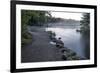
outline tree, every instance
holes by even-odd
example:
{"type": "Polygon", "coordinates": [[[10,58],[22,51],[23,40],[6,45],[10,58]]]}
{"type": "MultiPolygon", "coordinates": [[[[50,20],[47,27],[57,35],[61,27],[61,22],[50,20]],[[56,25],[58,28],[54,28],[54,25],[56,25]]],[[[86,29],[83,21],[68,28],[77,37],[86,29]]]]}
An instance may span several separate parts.
{"type": "Polygon", "coordinates": [[[81,21],[80,22],[81,28],[80,29],[83,34],[91,35],[90,34],[90,14],[88,13],[83,13],[83,16],[81,21]]]}
{"type": "Polygon", "coordinates": [[[47,16],[46,15],[50,16],[50,13],[47,11],[40,11],[26,10],[21,10],[21,38],[22,46],[30,42],[32,38],[31,34],[29,32],[28,34],[27,27],[27,26],[31,26],[29,25],[34,26],[44,26],[44,23],[49,22],[47,20],[47,16]]]}

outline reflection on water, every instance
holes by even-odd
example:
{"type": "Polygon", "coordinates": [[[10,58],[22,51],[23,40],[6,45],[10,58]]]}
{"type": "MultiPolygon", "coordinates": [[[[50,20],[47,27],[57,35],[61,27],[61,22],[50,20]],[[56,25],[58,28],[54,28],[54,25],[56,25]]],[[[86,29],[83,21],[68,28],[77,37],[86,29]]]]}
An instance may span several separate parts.
{"type": "Polygon", "coordinates": [[[85,37],[81,34],[79,33],[81,32],[76,32],[76,28],[77,29],[80,27],[78,26],[65,26],[61,27],[50,27],[46,28],[46,31],[52,31],[56,33],[56,38],[61,37],[63,42],[64,42],[64,46],[69,48],[70,49],[71,49],[76,52],[77,52],[77,54],[83,58],[89,59],[90,54],[89,56],[90,52],[89,42],[89,38],[85,37]]]}

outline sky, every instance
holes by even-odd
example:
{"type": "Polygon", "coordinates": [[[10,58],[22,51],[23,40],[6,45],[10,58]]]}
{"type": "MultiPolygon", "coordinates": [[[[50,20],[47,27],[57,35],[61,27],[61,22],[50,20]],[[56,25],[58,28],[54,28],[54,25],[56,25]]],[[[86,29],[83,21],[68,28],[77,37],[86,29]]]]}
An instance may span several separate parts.
{"type": "Polygon", "coordinates": [[[51,15],[54,17],[59,18],[70,19],[81,20],[82,14],[83,13],[79,13],[69,12],[51,12],[51,15]]]}

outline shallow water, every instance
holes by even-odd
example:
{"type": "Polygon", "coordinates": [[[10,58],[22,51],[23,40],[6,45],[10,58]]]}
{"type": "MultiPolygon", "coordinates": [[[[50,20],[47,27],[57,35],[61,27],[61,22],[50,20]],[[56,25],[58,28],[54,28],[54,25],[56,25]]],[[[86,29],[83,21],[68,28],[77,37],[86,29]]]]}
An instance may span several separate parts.
{"type": "Polygon", "coordinates": [[[84,37],[80,32],[76,32],[76,29],[79,29],[79,26],[53,26],[55,27],[50,27],[46,28],[46,31],[52,31],[56,33],[56,38],[62,37],[61,38],[64,43],[64,46],[69,48],[70,49],[71,49],[77,53],[77,55],[83,58],[89,59],[90,53],[89,42],[89,38],[88,37],[84,37]]]}

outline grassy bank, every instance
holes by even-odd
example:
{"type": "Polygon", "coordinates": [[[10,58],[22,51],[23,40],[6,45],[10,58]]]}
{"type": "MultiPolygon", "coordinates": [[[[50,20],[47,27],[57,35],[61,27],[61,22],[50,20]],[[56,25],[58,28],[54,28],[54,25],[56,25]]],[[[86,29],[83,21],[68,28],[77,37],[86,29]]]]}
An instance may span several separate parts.
{"type": "Polygon", "coordinates": [[[27,31],[26,31],[22,34],[21,39],[21,46],[23,47],[28,44],[32,42],[32,35],[27,31]]]}

